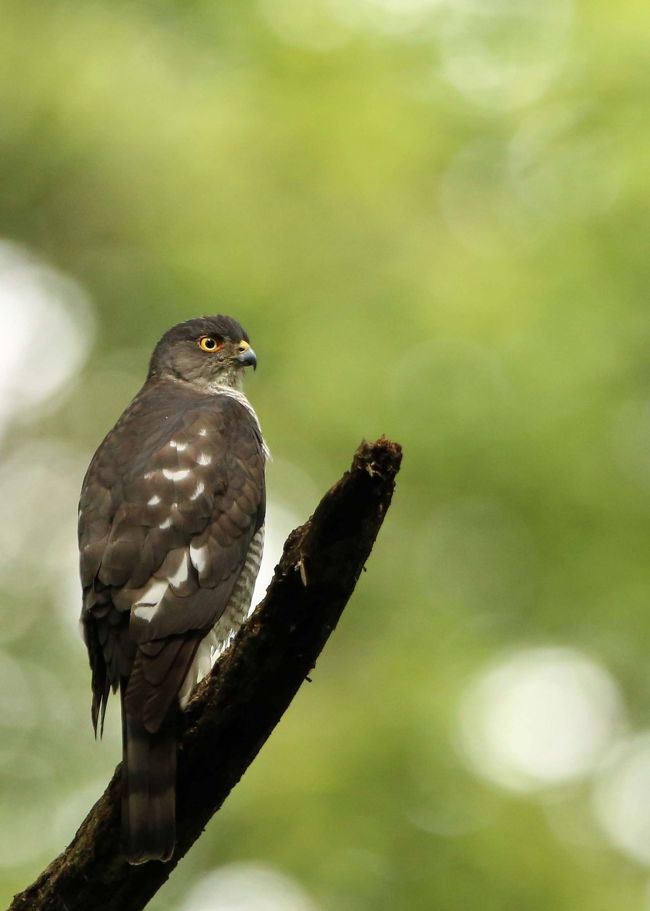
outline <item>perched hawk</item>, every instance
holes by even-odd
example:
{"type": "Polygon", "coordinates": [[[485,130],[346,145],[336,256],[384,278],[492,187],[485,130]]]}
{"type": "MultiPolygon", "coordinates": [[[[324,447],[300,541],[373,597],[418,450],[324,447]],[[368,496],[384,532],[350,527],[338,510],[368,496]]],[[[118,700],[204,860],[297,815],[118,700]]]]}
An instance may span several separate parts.
{"type": "Polygon", "coordinates": [[[92,670],[92,722],[101,730],[110,690],[120,690],[123,738],[123,829],[130,863],[170,859],[175,841],[176,724],[179,704],[183,706],[197,680],[210,669],[212,651],[231,636],[247,615],[262,553],[265,506],[265,459],[268,454],[255,412],[242,391],[243,368],[257,363],[244,328],[227,316],[194,319],[170,328],[155,347],[145,384],[97,450],[83,482],[79,513],[80,570],[83,589],[82,627],[92,670]]]}

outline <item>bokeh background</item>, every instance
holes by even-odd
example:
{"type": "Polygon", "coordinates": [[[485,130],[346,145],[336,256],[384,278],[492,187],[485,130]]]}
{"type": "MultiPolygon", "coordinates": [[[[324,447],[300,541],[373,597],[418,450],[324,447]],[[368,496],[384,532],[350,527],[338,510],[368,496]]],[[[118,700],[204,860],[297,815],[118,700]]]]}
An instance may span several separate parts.
{"type": "Polygon", "coordinates": [[[119,753],[118,706],[111,706],[104,743],[94,743],[89,718],[89,672],[77,630],[76,505],[83,472],[95,447],[140,385],[153,343],[170,324],[202,313],[231,312],[247,326],[260,360],[247,385],[273,452],[264,589],[287,531],[309,515],[321,494],[345,469],[359,440],[387,434],[404,445],[405,457],[394,505],[357,591],[315,671],[244,779],[150,907],[156,911],[424,911],[430,909],[645,911],[650,908],[650,379],[648,114],[650,6],[637,0],[278,0],[4,1],[0,5],[0,500],[0,902],[8,903],[69,840],[113,771],[119,753]]]}

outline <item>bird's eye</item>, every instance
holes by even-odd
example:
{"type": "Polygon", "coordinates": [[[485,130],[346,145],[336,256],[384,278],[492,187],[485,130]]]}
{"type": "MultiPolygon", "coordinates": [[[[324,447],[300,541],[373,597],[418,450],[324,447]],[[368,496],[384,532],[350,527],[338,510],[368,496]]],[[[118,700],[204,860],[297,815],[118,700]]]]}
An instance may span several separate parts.
{"type": "Polygon", "coordinates": [[[214,352],[223,346],[223,340],[217,337],[209,336],[201,336],[198,340],[198,344],[201,349],[206,352],[214,352]]]}

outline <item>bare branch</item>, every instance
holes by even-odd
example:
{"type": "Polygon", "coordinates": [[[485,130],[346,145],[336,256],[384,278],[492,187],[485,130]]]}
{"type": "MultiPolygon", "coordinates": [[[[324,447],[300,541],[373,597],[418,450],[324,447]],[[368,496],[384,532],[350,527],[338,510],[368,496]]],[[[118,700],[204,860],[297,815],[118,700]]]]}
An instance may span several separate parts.
{"type": "Polygon", "coordinates": [[[10,911],[140,911],[163,884],[243,774],[272,731],[313,666],[352,593],[389,506],[401,460],[400,445],[383,438],[373,443],[361,443],[350,470],[326,493],[310,520],[290,534],[267,594],[193,698],[184,714],[179,753],[177,800],[177,847],[171,863],[152,862],[136,867],[128,865],[120,845],[120,766],[68,847],[29,888],[14,898],[10,911]]]}

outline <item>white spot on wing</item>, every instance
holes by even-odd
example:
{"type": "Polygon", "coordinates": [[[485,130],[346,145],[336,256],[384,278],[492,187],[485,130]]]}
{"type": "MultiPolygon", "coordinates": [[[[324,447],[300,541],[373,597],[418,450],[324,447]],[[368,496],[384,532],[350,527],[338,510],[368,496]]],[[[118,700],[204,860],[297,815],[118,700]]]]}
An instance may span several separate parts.
{"type": "Polygon", "coordinates": [[[154,506],[158,505],[161,501],[161,497],[158,495],[154,495],[148,500],[147,505],[150,506],[154,506]]]}
{"type": "Polygon", "coordinates": [[[166,580],[152,579],[134,606],[136,608],[147,605],[153,606],[157,606],[167,590],[168,584],[166,580]]]}
{"type": "Polygon", "coordinates": [[[173,448],[180,452],[184,451],[187,447],[187,442],[181,442],[171,439],[168,445],[173,448]]]}
{"type": "Polygon", "coordinates": [[[133,612],[137,618],[146,622],[150,622],[154,616],[157,606],[157,605],[150,606],[138,605],[134,607],[133,612]]]}
{"type": "Polygon", "coordinates": [[[199,481],[194,491],[190,496],[190,500],[196,500],[205,490],[205,485],[203,481],[199,481]]]}
{"type": "Polygon", "coordinates": [[[172,526],[172,521],[171,517],[167,517],[164,521],[159,524],[159,528],[164,530],[172,526]]]}
{"type": "Polygon", "coordinates": [[[163,473],[164,477],[172,481],[178,481],[182,480],[189,475],[190,471],[189,469],[179,469],[175,470],[171,469],[163,469],[163,473]]]}
{"type": "Polygon", "coordinates": [[[212,457],[209,453],[203,452],[199,454],[199,455],[197,460],[198,464],[205,466],[209,465],[212,461],[212,457]]]}
{"type": "Polygon", "coordinates": [[[174,574],[168,577],[169,583],[177,587],[187,580],[188,574],[187,553],[183,552],[180,564],[178,568],[174,574]]]}
{"type": "Polygon", "coordinates": [[[190,544],[190,558],[199,575],[204,572],[208,564],[208,549],[206,545],[197,548],[190,544]]]}
{"type": "Polygon", "coordinates": [[[207,428],[201,428],[199,431],[199,436],[205,437],[208,436],[208,432],[207,428]]]}

